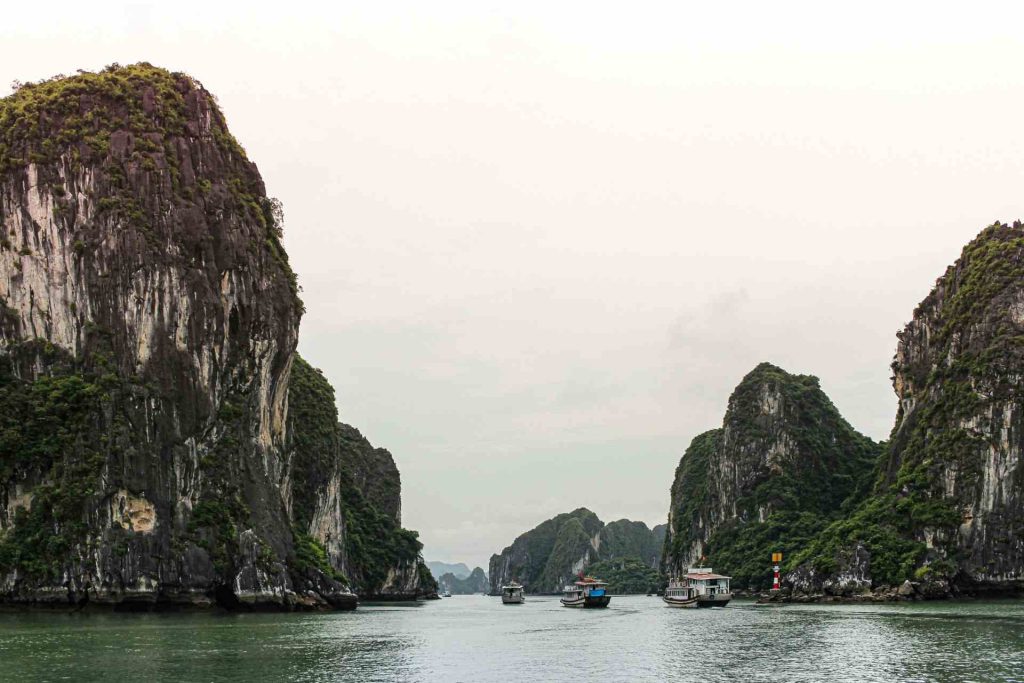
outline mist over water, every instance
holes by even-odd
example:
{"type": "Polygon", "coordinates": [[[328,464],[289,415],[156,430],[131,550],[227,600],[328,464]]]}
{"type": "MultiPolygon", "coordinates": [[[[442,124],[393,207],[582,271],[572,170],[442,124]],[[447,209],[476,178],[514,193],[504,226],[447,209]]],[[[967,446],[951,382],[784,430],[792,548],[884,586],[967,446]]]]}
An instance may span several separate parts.
{"type": "Polygon", "coordinates": [[[414,605],[364,605],[355,613],[313,614],[0,614],[0,681],[24,681],[230,681],[275,680],[331,682],[400,681],[512,681],[591,680],[614,681],[1024,681],[1024,605],[1018,602],[970,602],[917,604],[760,607],[741,600],[722,610],[679,610],[667,608],[656,597],[618,596],[607,610],[574,610],[561,607],[555,597],[532,597],[522,606],[502,606],[495,597],[459,596],[441,601],[414,605]]]}

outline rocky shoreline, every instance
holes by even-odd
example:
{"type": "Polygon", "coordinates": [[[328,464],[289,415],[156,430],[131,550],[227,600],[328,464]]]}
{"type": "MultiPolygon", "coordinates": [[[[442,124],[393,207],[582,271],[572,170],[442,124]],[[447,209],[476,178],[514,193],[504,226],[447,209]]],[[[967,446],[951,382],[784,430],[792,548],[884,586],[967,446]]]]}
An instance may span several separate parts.
{"type": "Polygon", "coordinates": [[[857,592],[833,593],[806,593],[784,588],[777,592],[737,591],[733,594],[737,597],[755,598],[758,604],[819,604],[824,603],[847,604],[988,599],[1024,599],[1024,589],[994,591],[983,589],[962,589],[943,581],[937,582],[914,582],[908,580],[898,586],[882,586],[857,592]]]}

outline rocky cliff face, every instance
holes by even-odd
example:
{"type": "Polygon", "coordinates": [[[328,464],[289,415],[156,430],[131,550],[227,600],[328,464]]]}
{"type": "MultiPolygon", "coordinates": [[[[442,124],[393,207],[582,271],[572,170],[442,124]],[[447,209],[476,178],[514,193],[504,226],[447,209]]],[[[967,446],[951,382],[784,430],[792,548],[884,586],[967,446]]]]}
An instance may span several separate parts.
{"type": "Polygon", "coordinates": [[[704,561],[719,571],[734,575],[734,585],[740,588],[770,583],[770,554],[775,551],[787,553],[798,548],[837,515],[845,500],[868,486],[879,451],[877,445],[857,432],[843,419],[813,376],[793,375],[764,362],[745,377],[730,398],[722,428],[696,436],[679,463],[671,492],[668,530],[664,541],[663,570],[674,575],[704,561]]]}
{"type": "Polygon", "coordinates": [[[641,522],[621,520],[606,525],[592,512],[582,507],[570,513],[564,513],[544,522],[516,539],[513,544],[491,558],[489,567],[490,593],[500,593],[501,586],[514,579],[523,584],[529,593],[556,593],[594,563],[606,559],[633,559],[645,566],[656,564],[659,544],[665,530],[658,526],[654,532],[641,522]]]}
{"type": "Polygon", "coordinates": [[[900,401],[883,486],[894,487],[899,495],[933,508],[921,521],[913,536],[928,547],[927,563],[943,562],[960,584],[998,587],[1008,584],[1024,589],[1024,325],[1024,226],[1018,222],[1011,226],[996,224],[985,230],[962,253],[915,312],[914,317],[901,334],[893,365],[895,390],[900,401]]]}
{"type": "MultiPolygon", "coordinates": [[[[323,560],[324,550],[297,532],[292,512],[299,498],[328,496],[316,488],[316,474],[295,470],[288,431],[288,386],[302,308],[280,239],[280,210],[266,195],[259,173],[229,132],[212,96],[190,77],[139,64],[24,86],[0,104],[0,601],[18,603],[107,603],[121,606],[210,605],[286,608],[351,603],[343,576],[323,560]]],[[[321,505],[321,523],[340,526],[321,505]]]]}
{"type": "Polygon", "coordinates": [[[1024,588],[1024,463],[1021,458],[1024,427],[1024,226],[996,224],[986,229],[964,249],[958,261],[945,272],[900,335],[892,369],[898,409],[890,445],[872,496],[847,520],[832,527],[800,558],[799,567],[785,578],[800,591],[841,593],[911,580],[921,583],[913,589],[936,595],[954,591],[1018,591],[1024,588]]]}

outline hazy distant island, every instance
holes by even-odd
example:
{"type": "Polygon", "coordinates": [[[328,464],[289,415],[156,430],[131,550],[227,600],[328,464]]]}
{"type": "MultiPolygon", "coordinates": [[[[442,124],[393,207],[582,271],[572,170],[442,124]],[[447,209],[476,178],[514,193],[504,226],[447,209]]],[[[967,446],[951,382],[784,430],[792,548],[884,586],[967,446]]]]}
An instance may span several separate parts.
{"type": "Polygon", "coordinates": [[[464,563],[449,563],[437,561],[428,561],[424,562],[435,578],[447,574],[451,574],[456,578],[463,579],[469,576],[471,572],[470,568],[464,563]]]}
{"type": "Polygon", "coordinates": [[[437,579],[440,590],[447,591],[454,595],[486,594],[489,589],[488,577],[482,568],[476,567],[468,574],[461,578],[449,572],[441,575],[437,579]]]}

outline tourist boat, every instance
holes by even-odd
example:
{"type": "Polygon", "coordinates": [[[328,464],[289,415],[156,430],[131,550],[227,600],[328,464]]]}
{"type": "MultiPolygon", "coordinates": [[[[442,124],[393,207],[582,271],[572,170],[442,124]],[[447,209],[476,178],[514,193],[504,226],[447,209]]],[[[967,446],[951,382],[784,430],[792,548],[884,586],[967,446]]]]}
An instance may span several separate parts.
{"type": "Polygon", "coordinates": [[[714,573],[713,569],[705,567],[691,567],[684,577],[671,579],[663,597],[665,603],[673,607],[696,607],[700,608],[709,607],[724,607],[733,598],[730,589],[730,577],[714,573]]]}
{"type": "Polygon", "coordinates": [[[607,593],[607,583],[591,577],[582,577],[573,584],[565,587],[560,600],[563,606],[570,607],[600,608],[607,607],[610,601],[610,597],[607,593]]]}
{"type": "Polygon", "coordinates": [[[448,598],[452,597],[452,595],[448,589],[444,589],[442,595],[443,598],[448,598]]]}
{"type": "Polygon", "coordinates": [[[502,587],[501,599],[503,604],[521,604],[525,601],[524,594],[524,587],[513,580],[511,583],[502,587]]]}

